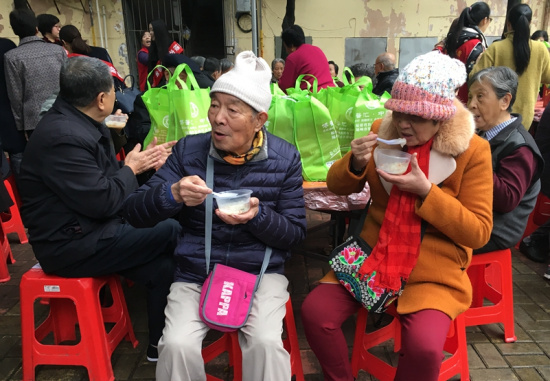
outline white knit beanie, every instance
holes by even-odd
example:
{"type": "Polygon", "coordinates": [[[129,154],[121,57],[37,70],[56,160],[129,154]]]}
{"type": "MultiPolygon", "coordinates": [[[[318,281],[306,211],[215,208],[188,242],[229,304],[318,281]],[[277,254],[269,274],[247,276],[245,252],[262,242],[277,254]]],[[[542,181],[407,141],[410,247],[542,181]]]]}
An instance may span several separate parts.
{"type": "Polygon", "coordinates": [[[252,51],[244,51],[237,55],[234,68],[222,75],[215,81],[210,93],[219,92],[230,94],[238,98],[249,105],[257,111],[262,111],[267,112],[271,104],[271,97],[270,83],[272,74],[271,69],[265,60],[260,57],[256,57],[252,51]]]}

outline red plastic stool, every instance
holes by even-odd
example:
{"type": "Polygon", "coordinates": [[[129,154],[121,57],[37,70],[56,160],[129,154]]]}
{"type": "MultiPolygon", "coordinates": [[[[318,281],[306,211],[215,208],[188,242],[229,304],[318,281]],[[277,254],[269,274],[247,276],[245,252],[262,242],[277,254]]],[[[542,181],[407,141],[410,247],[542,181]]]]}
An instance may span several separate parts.
{"type": "Polygon", "coordinates": [[[17,204],[18,208],[21,208],[22,204],[21,200],[16,184],[15,178],[12,171],[12,174],[6,179],[4,183],[7,189],[6,181],[7,183],[8,181],[10,185],[13,193],[13,197],[10,192],[10,196],[12,196],[13,201],[17,204]]]}
{"type": "MultiPolygon", "coordinates": [[[[242,356],[238,341],[238,333],[236,331],[226,333],[219,339],[201,350],[205,364],[223,353],[228,352],[231,366],[233,366],[233,381],[242,381],[242,356]]],[[[293,310],[290,298],[286,303],[286,314],[284,318],[283,323],[286,333],[286,337],[283,341],[284,348],[290,353],[291,368],[291,375],[294,376],[296,381],[304,381],[304,377],[299,346],[293,310]]],[[[224,381],[222,380],[207,374],[207,381],[224,381]]]]}
{"type": "Polygon", "coordinates": [[[122,339],[130,340],[134,348],[138,345],[134,333],[118,275],[93,278],[66,278],[45,274],[39,266],[35,266],[23,275],[20,286],[23,374],[23,380],[34,380],[36,365],[79,365],[87,368],[90,380],[103,381],[114,380],[111,359],[111,354],[122,339]],[[49,298],[50,312],[45,320],[35,329],[34,302],[39,298],[49,298]],[[113,300],[112,306],[102,308],[99,297],[100,290],[108,284],[113,300]],[[58,345],[62,342],[76,339],[75,324],[80,326],[80,342],[75,345],[58,345]],[[52,331],[55,345],[48,345],[41,342],[52,331]],[[107,333],[105,323],[115,323],[107,333]]]}
{"type": "Polygon", "coordinates": [[[467,271],[473,288],[473,296],[472,303],[469,309],[464,313],[466,326],[473,326],[486,324],[501,323],[504,325],[504,340],[508,343],[514,342],[518,339],[515,335],[514,322],[513,295],[511,249],[505,249],[481,254],[477,254],[472,257],[472,261],[467,271]],[[483,305],[485,299],[489,300],[493,305],[483,305]],[[498,266],[499,272],[495,271],[498,266]]]}
{"type": "MultiPolygon", "coordinates": [[[[371,333],[365,333],[368,312],[365,308],[361,308],[357,316],[356,328],[351,363],[353,373],[356,378],[359,370],[363,370],[381,381],[393,381],[396,374],[396,368],[371,353],[369,349],[389,340],[394,339],[394,352],[399,351],[401,346],[401,326],[395,306],[391,305],[386,312],[394,317],[391,323],[371,333]]],[[[461,380],[466,381],[470,379],[469,374],[464,314],[460,314],[451,324],[443,350],[451,354],[443,362],[440,370],[439,381],[448,380],[457,374],[461,374],[461,380]]]]}
{"type": "Polygon", "coordinates": [[[17,233],[20,243],[23,244],[28,243],[28,238],[26,234],[24,226],[20,215],[19,208],[17,204],[17,199],[15,195],[11,185],[9,181],[5,179],[4,184],[10,196],[14,203],[9,209],[9,213],[2,213],[0,216],[0,222],[4,231],[6,234],[13,233],[17,233]]]}
{"type": "Polygon", "coordinates": [[[15,259],[14,259],[10,244],[1,224],[0,225],[0,283],[9,281],[11,277],[10,276],[9,271],[7,265],[8,261],[11,264],[15,263],[15,259]]]}
{"type": "Polygon", "coordinates": [[[539,193],[535,206],[533,210],[530,214],[524,232],[520,241],[516,244],[515,248],[518,249],[521,242],[524,238],[532,234],[537,228],[545,223],[550,217],[550,199],[543,194],[544,193],[539,193]]]}

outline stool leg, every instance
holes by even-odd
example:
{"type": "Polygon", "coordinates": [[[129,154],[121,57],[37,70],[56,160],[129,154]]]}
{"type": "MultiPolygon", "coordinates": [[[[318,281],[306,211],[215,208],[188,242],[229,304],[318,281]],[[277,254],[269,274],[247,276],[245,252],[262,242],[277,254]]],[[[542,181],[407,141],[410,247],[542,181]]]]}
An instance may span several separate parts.
{"type": "Polygon", "coordinates": [[[231,347],[229,355],[230,355],[230,361],[233,365],[233,381],[242,381],[242,354],[239,343],[238,338],[238,332],[234,331],[229,333],[230,347],[231,347]]]}
{"type": "Polygon", "coordinates": [[[1,219],[1,223],[7,227],[7,229],[5,229],[6,233],[17,233],[20,243],[23,244],[28,243],[28,239],[22,221],[17,203],[16,197],[13,191],[9,181],[5,180],[4,183],[9,194],[14,203],[9,209],[10,218],[5,221],[1,219]]]}
{"type": "Polygon", "coordinates": [[[0,283],[3,282],[8,282],[11,278],[8,268],[7,263],[7,259],[4,254],[0,252],[0,283]]]}
{"type": "Polygon", "coordinates": [[[6,282],[11,279],[7,265],[7,263],[13,264],[15,261],[11,248],[6,235],[0,224],[0,282],[6,282]]]}
{"type": "Polygon", "coordinates": [[[367,309],[361,308],[357,314],[355,335],[354,338],[354,345],[353,345],[351,362],[353,377],[357,377],[359,371],[363,360],[362,354],[363,348],[363,339],[365,332],[367,321],[367,309]]]}
{"type": "Polygon", "coordinates": [[[122,338],[122,334],[125,339],[131,342],[133,347],[137,348],[138,342],[135,336],[132,324],[125,300],[123,291],[119,277],[115,275],[110,277],[108,282],[113,302],[111,306],[106,308],[102,308],[102,314],[105,322],[116,322],[117,326],[108,334],[108,341],[110,348],[110,353],[114,350],[122,338]]]}
{"type": "Polygon", "coordinates": [[[504,307],[503,320],[505,335],[505,342],[510,343],[517,341],[517,338],[515,334],[514,309],[513,302],[513,286],[512,275],[511,254],[507,260],[502,264],[500,269],[501,271],[502,302],[504,307]]]}
{"type": "Polygon", "coordinates": [[[114,377],[107,340],[99,298],[99,295],[95,295],[94,301],[89,298],[76,301],[79,324],[82,332],[87,332],[82,335],[81,341],[86,351],[88,367],[87,367],[90,380],[99,381],[105,380],[110,381],[114,380],[114,377]],[[77,305],[86,303],[86,307],[77,305]]]}
{"type": "Polygon", "coordinates": [[[304,381],[303,367],[302,365],[301,356],[296,329],[293,309],[290,298],[289,299],[286,304],[286,314],[283,322],[286,332],[287,337],[283,343],[286,350],[290,353],[292,375],[294,375],[296,381],[304,381]]]}
{"type": "Polygon", "coordinates": [[[76,339],[76,332],[75,327],[78,321],[76,313],[76,307],[72,300],[64,298],[50,298],[50,314],[47,319],[52,319],[53,330],[54,334],[54,339],[55,345],[65,341],[72,341],[76,339]]]}
{"type": "Polygon", "coordinates": [[[23,381],[35,381],[35,368],[33,352],[33,343],[35,339],[34,333],[35,329],[34,324],[34,300],[24,292],[24,280],[22,278],[20,292],[21,335],[22,355],[22,361],[23,381]]]}

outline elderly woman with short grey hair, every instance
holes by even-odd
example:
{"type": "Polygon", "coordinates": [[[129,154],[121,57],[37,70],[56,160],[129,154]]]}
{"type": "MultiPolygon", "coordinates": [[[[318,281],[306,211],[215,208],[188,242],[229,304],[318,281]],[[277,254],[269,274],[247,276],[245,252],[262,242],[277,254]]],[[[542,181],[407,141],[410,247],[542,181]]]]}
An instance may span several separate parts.
{"type": "Polygon", "coordinates": [[[535,141],[522,124],[522,115],[510,113],[516,97],[518,82],[518,75],[508,67],[499,66],[486,68],[476,73],[469,81],[469,95],[468,108],[472,112],[479,135],[489,141],[492,153],[494,191],[493,196],[493,215],[494,225],[490,240],[484,247],[474,250],[474,254],[483,253],[512,247],[520,240],[529,215],[534,207],[540,188],[540,176],[543,166],[543,160],[535,141]]]}
{"type": "Polygon", "coordinates": [[[278,81],[281,77],[283,73],[285,65],[285,63],[284,59],[280,58],[276,58],[272,61],[271,65],[272,71],[272,76],[271,83],[278,83],[278,81]]]}

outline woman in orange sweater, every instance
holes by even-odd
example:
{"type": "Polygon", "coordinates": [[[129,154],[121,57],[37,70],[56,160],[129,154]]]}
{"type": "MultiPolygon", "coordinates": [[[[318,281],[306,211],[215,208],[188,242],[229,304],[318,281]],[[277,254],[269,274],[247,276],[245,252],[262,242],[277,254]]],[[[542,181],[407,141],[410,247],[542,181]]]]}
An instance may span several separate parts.
{"type": "MultiPolygon", "coordinates": [[[[402,294],[396,301],[402,327],[402,346],[395,380],[437,381],[443,355],[443,346],[451,321],[470,306],[471,286],[466,270],[471,260],[472,248],[479,248],[488,241],[492,230],[492,193],[493,189],[491,153],[488,143],[474,133],[475,125],[471,114],[455,97],[455,91],[467,80],[464,65],[459,61],[435,51],[416,58],[401,72],[392,90],[392,97],[384,106],[394,112],[374,124],[371,134],[351,141],[352,150],[329,169],[326,186],[334,193],[344,195],[358,192],[369,182],[372,202],[360,236],[374,249],[360,269],[360,276],[368,276],[377,271],[375,285],[398,291],[402,281],[407,282],[402,294]],[[405,150],[413,154],[409,170],[403,175],[392,175],[377,168],[373,153],[381,144],[377,145],[377,136],[385,139],[406,138],[405,150]],[[422,219],[426,225],[424,236],[420,235],[422,219]]],[[[306,336],[323,369],[325,380],[353,381],[347,346],[340,325],[362,306],[330,272],[308,296],[302,305],[302,317],[306,336]]],[[[401,146],[383,146],[398,150],[401,146]]]]}

